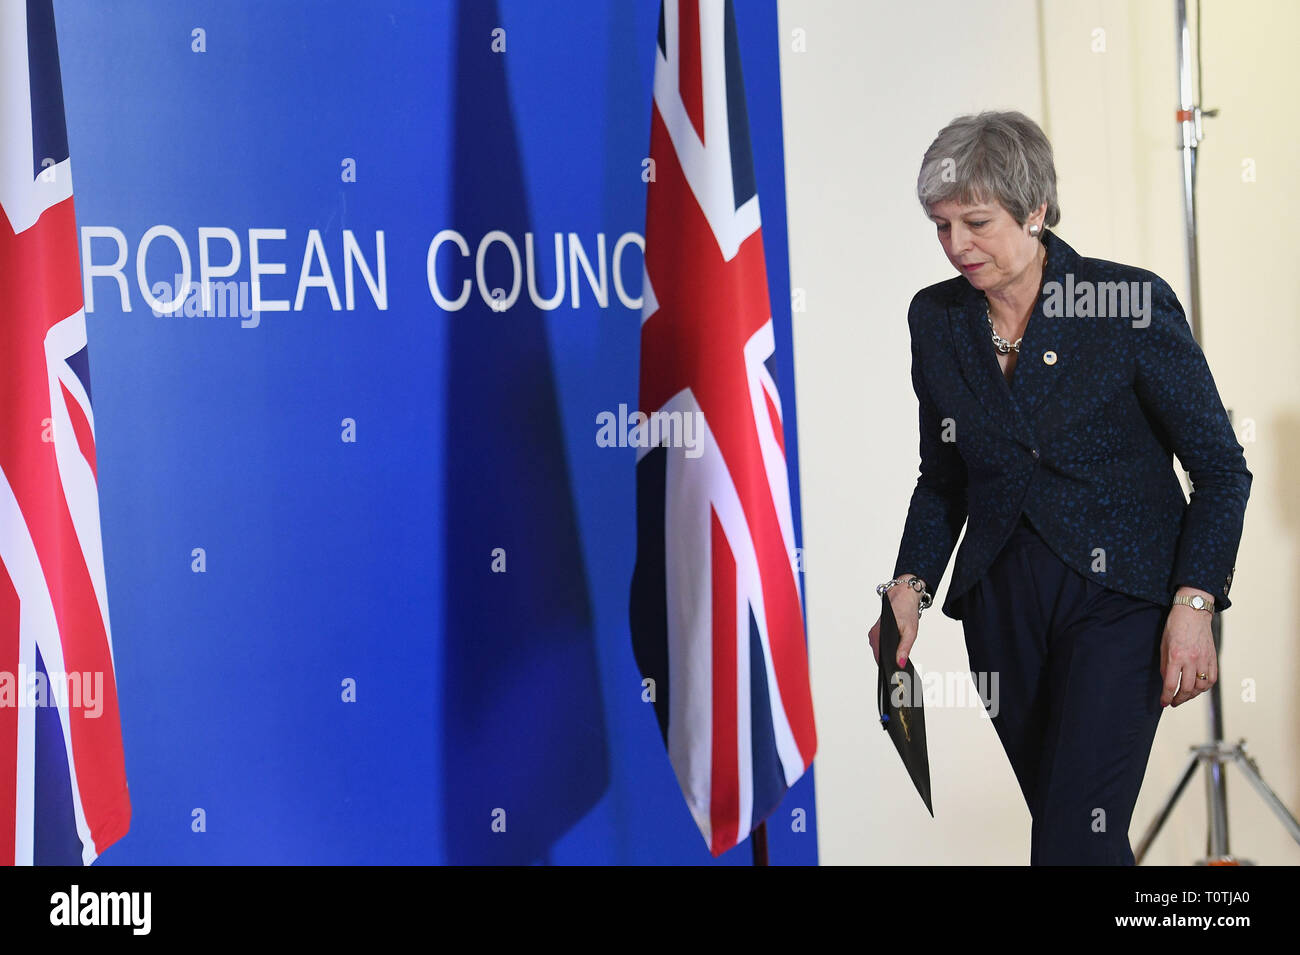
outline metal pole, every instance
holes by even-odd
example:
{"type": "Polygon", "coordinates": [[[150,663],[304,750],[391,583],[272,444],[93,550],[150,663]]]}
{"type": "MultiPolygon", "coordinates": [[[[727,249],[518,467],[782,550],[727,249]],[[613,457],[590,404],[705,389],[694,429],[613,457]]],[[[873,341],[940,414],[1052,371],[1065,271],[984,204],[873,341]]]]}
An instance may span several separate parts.
{"type": "Polygon", "coordinates": [[[1177,62],[1179,89],[1179,108],[1176,115],[1179,128],[1179,145],[1182,151],[1183,177],[1183,192],[1188,273],[1188,314],[1194,336],[1199,342],[1201,334],[1195,188],[1196,150],[1202,138],[1201,118],[1192,69],[1191,38],[1186,12],[1186,0],[1176,0],[1177,62]]]}
{"type": "MultiPolygon", "coordinates": [[[[1188,312],[1193,334],[1199,343],[1202,338],[1196,199],[1195,193],[1197,149],[1203,137],[1198,83],[1194,80],[1191,33],[1187,18],[1186,0],[1176,0],[1177,64],[1179,92],[1179,106],[1176,115],[1179,131],[1179,147],[1182,153],[1183,193],[1188,284],[1188,312]]],[[[1206,791],[1209,822],[1207,834],[1207,855],[1209,859],[1223,858],[1229,854],[1226,779],[1222,762],[1216,758],[1207,761],[1206,791]]],[[[1208,721],[1211,743],[1217,752],[1223,739],[1220,685],[1217,681],[1208,692],[1208,721]]],[[[1212,630],[1217,654],[1221,646],[1221,613],[1213,615],[1212,630]]]]}
{"type": "Polygon", "coordinates": [[[750,837],[752,852],[752,865],[757,866],[769,866],[766,820],[755,828],[750,837]]]}
{"type": "MultiPolygon", "coordinates": [[[[1253,759],[1246,754],[1244,738],[1234,747],[1224,746],[1220,685],[1218,680],[1206,694],[1211,742],[1192,747],[1192,755],[1177,783],[1145,833],[1134,855],[1139,865],[1201,762],[1205,762],[1207,790],[1207,856],[1204,862],[1210,865],[1239,865],[1252,863],[1231,857],[1229,850],[1225,767],[1235,762],[1291,836],[1300,843],[1300,824],[1262,778],[1253,759]]],[[[1200,342],[1201,332],[1195,193],[1196,151],[1202,138],[1201,116],[1215,116],[1218,110],[1200,110],[1199,58],[1200,15],[1197,7],[1197,82],[1193,84],[1191,37],[1187,21],[1186,0],[1175,0],[1180,101],[1176,116],[1180,136],[1178,145],[1182,152],[1186,241],[1189,285],[1188,312],[1194,337],[1200,342]]],[[[1221,614],[1213,614],[1211,626],[1216,655],[1222,654],[1221,614]]]]}

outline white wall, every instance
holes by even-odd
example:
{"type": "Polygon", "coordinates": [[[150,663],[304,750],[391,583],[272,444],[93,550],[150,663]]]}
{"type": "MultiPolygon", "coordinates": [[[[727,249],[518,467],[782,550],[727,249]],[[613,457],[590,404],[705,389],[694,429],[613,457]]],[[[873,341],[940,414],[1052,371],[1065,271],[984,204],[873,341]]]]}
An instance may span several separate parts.
{"type": "MultiPolygon", "coordinates": [[[[869,0],[781,0],[783,96],[792,283],[807,303],[793,318],[810,647],[820,747],[816,765],[821,856],[825,863],[1026,863],[1030,818],[992,727],[976,707],[926,706],[936,818],[926,814],[874,714],[876,670],[865,635],[880,610],[874,587],[892,568],[917,467],[916,402],[910,386],[906,309],[915,290],[953,274],[914,196],[923,149],[953,116],[982,109],[1017,108],[1042,123],[1056,150],[1062,219],[1056,231],[1082,254],[1140,265],[1162,274],[1186,301],[1178,152],[1175,148],[1174,1],[938,0],[916,5],[869,0]]],[[[1287,39],[1300,34],[1300,5],[1284,0],[1204,0],[1204,105],[1223,112],[1208,121],[1199,178],[1204,346],[1255,476],[1224,634],[1221,674],[1228,738],[1246,738],[1271,786],[1300,815],[1300,478],[1300,271],[1292,249],[1300,203],[1296,138],[1288,123],[1300,84],[1287,39]],[[1242,182],[1243,158],[1254,160],[1256,182],[1242,182]]],[[[1164,713],[1131,832],[1134,843],[1175,780],[1190,745],[1205,737],[1205,702],[1195,701],[1164,713]]],[[[1300,863],[1300,852],[1235,770],[1229,770],[1230,825],[1236,854],[1267,864],[1300,863]]],[[[1205,854],[1204,782],[1198,775],[1147,859],[1152,864],[1185,864],[1205,854]]],[[[913,655],[919,667],[970,681],[960,625],[937,610],[949,582],[945,575],[913,655]]]]}

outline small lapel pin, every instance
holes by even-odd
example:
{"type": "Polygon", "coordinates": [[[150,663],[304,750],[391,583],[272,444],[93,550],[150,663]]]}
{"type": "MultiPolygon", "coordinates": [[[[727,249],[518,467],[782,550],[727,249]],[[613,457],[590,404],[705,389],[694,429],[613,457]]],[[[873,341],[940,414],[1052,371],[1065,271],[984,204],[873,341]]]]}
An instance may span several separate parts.
{"type": "Polygon", "coordinates": [[[1055,351],[1049,350],[1043,353],[1043,359],[1044,363],[1050,366],[1055,364],[1057,360],[1057,355],[1055,351]]]}

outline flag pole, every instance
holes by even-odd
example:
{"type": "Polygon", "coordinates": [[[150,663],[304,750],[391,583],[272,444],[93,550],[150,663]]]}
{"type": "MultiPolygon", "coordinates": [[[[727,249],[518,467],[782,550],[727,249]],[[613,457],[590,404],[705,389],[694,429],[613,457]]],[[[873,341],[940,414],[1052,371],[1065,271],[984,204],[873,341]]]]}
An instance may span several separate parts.
{"type": "Polygon", "coordinates": [[[750,838],[753,855],[753,866],[769,866],[766,820],[753,830],[750,838]]]}

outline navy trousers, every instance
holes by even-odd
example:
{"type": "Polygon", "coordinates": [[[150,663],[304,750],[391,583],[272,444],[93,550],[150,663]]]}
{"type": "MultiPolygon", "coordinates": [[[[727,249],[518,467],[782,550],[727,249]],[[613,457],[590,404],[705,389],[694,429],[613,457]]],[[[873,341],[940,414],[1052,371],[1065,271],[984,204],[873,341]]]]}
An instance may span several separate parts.
{"type": "Polygon", "coordinates": [[[1030,865],[1134,865],[1128,830],[1161,713],[1160,648],[1168,607],[1106,589],[1062,563],[1024,516],[984,577],[961,600],[962,620],[971,669],[980,687],[997,690],[992,721],[1017,778],[1032,817],[1030,865]]]}

